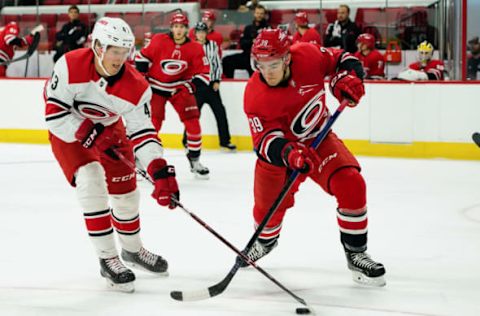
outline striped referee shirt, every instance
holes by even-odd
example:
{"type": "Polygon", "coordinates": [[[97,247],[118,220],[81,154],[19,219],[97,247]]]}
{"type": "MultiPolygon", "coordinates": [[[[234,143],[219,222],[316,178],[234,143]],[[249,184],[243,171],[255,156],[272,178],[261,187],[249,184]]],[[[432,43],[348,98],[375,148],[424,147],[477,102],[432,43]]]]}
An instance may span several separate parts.
{"type": "Polygon", "coordinates": [[[210,77],[211,82],[220,81],[223,72],[220,54],[219,53],[219,49],[217,44],[213,41],[211,41],[207,39],[205,43],[203,46],[205,53],[206,56],[209,61],[210,65],[210,77]]]}

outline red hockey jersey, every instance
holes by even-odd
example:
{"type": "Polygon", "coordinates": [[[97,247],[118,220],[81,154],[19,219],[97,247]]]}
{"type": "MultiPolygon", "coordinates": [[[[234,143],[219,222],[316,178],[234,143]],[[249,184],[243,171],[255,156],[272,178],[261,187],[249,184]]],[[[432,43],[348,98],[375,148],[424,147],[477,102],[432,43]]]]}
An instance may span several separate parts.
{"type": "Polygon", "coordinates": [[[303,36],[297,31],[294,35],[292,41],[293,45],[294,44],[298,42],[305,42],[314,44],[318,45],[322,45],[322,41],[320,36],[318,32],[313,28],[309,28],[303,35],[303,36]]]}
{"type": "Polygon", "coordinates": [[[147,79],[153,89],[169,93],[173,93],[178,89],[187,88],[192,94],[194,90],[191,84],[192,80],[197,79],[208,85],[210,80],[210,69],[208,60],[205,55],[202,45],[187,38],[183,44],[179,45],[175,43],[172,37],[168,34],[157,34],[152,38],[151,42],[138,53],[135,60],[138,63],[149,63],[149,67],[147,73],[147,79]]]}
{"type": "Polygon", "coordinates": [[[10,23],[0,30],[0,62],[8,61],[12,59],[14,55],[14,50],[16,46],[23,47],[31,44],[33,39],[31,35],[21,38],[18,37],[19,33],[19,29],[18,25],[14,22],[10,22],[10,23]]]}
{"type": "Polygon", "coordinates": [[[409,68],[414,70],[421,71],[425,72],[427,75],[429,80],[445,80],[444,75],[445,69],[443,61],[439,60],[432,59],[423,67],[421,63],[422,62],[416,62],[409,65],[409,68]]]}
{"type": "Polygon", "coordinates": [[[46,102],[45,117],[49,132],[65,142],[69,143],[77,141],[75,134],[79,127],[85,119],[108,126],[114,124],[119,120],[124,119],[127,134],[132,142],[136,156],[141,161],[142,165],[147,166],[151,160],[162,156],[162,148],[149,116],[149,103],[152,94],[148,84],[141,74],[130,65],[126,63],[117,75],[106,78],[99,76],[95,68],[93,50],[86,48],[69,51],[56,62],[52,76],[46,84],[44,94],[46,102]]]}
{"type": "Polygon", "coordinates": [[[383,55],[376,49],[371,51],[368,55],[364,56],[361,52],[357,51],[354,55],[356,57],[360,60],[364,69],[365,73],[367,79],[380,79],[385,78],[385,74],[384,70],[385,66],[385,59],[383,55]]]}
{"type": "Polygon", "coordinates": [[[257,70],[248,82],[244,94],[244,110],[247,115],[255,149],[258,155],[267,161],[273,163],[273,153],[269,151],[270,145],[275,138],[284,138],[290,141],[299,141],[309,144],[318,133],[330,115],[325,100],[324,80],[326,76],[332,76],[336,74],[338,64],[347,58],[355,58],[349,54],[342,55],[343,50],[320,47],[307,43],[298,43],[290,47],[292,61],[290,65],[291,74],[288,80],[273,88],[267,85],[257,70]]]}

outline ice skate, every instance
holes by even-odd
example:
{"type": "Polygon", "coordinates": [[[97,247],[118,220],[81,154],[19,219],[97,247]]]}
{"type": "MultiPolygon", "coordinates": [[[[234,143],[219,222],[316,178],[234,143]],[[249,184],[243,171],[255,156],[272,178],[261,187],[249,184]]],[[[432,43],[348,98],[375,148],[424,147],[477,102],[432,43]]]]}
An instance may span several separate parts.
{"type": "Polygon", "coordinates": [[[105,278],[109,287],[113,289],[118,291],[130,293],[134,292],[134,286],[135,276],[133,272],[124,265],[121,261],[117,255],[115,257],[107,259],[100,259],[101,271],[100,269],[101,276],[105,278]]]}
{"type": "MultiPolygon", "coordinates": [[[[250,249],[247,254],[247,257],[251,260],[255,262],[269,253],[277,246],[278,242],[275,238],[275,241],[271,243],[267,244],[261,242],[257,240],[250,249]]],[[[250,265],[246,262],[242,260],[241,267],[246,267],[250,265]]]]}
{"type": "Polygon", "coordinates": [[[168,276],[168,265],[167,261],[160,256],[153,253],[149,251],[142,247],[139,252],[136,253],[130,252],[124,249],[122,251],[121,256],[127,266],[153,273],[159,276],[168,276]]]}
{"type": "Polygon", "coordinates": [[[222,144],[221,143],[220,148],[222,152],[231,153],[235,153],[237,151],[237,147],[233,144],[231,143],[227,143],[229,144],[222,144]]]}
{"type": "Polygon", "coordinates": [[[209,169],[201,164],[199,161],[199,158],[191,158],[187,156],[187,157],[189,161],[191,169],[191,171],[195,176],[197,179],[201,179],[208,180],[209,178],[209,169]]]}
{"type": "Polygon", "coordinates": [[[385,286],[386,282],[384,277],[385,273],[385,269],[383,264],[377,262],[371,259],[369,255],[364,252],[355,252],[345,251],[346,256],[348,264],[348,268],[352,271],[352,277],[355,282],[363,285],[374,286],[385,286]]]}

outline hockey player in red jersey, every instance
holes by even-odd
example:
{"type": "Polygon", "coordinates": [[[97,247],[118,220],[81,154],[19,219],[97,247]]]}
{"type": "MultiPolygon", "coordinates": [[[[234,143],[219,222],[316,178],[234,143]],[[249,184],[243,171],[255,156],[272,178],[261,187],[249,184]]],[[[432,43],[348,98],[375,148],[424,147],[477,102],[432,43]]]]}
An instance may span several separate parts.
{"type": "MultiPolygon", "coordinates": [[[[14,52],[17,47],[22,47],[29,46],[32,42],[34,33],[40,32],[44,29],[42,25],[38,25],[31,30],[30,34],[24,37],[19,37],[20,30],[16,22],[12,21],[3,27],[0,31],[0,63],[9,62],[14,56],[14,52]]],[[[0,65],[0,77],[5,77],[7,65],[0,65]]]]}
{"type": "Polygon", "coordinates": [[[131,270],[125,267],[117,252],[113,231],[117,231],[122,250],[121,257],[126,264],[160,275],[166,275],[168,266],[166,259],[145,249],[140,238],[139,203],[140,197],[136,185],[135,172],[112,151],[113,147],[132,163],[137,158],[153,180],[155,186],[152,197],[161,205],[173,208],[177,205],[172,197],[179,198],[179,192],[175,177],[175,170],[163,158],[163,149],[148,115],[151,91],[147,82],[126,60],[133,55],[134,37],[130,27],[121,19],[104,17],[96,22],[92,35],[92,48],[83,48],[66,53],[55,64],[52,76],[46,84],[44,93],[46,104],[45,116],[52,150],[68,181],[75,188],[90,238],[100,259],[101,274],[113,288],[128,292],[133,292],[135,276],[131,270]]]}
{"type": "Polygon", "coordinates": [[[314,27],[310,28],[307,13],[303,11],[299,11],[301,12],[296,13],[294,21],[297,32],[293,36],[292,43],[294,44],[298,42],[305,42],[320,45],[322,44],[322,42],[319,34],[314,27]]]}
{"type": "Polygon", "coordinates": [[[365,72],[365,79],[384,79],[385,77],[384,66],[385,68],[385,58],[379,51],[375,49],[375,40],[374,36],[368,33],[362,33],[357,39],[357,43],[358,51],[354,54],[361,62],[365,72]]]}
{"type": "Polygon", "coordinates": [[[261,30],[252,47],[252,58],[257,70],[247,84],[244,96],[244,110],[248,118],[255,150],[258,157],[255,168],[253,217],[256,225],[261,222],[280,192],[291,170],[297,170],[302,174],[265,227],[247,255],[255,261],[269,253],[277,245],[285,212],[294,205],[294,196],[300,184],[308,177],[318,184],[325,192],[335,197],[338,203],[337,216],[341,239],[346,255],[348,266],[357,282],[380,286],[385,284],[384,276],[385,270],[382,264],[374,261],[365,252],[367,248],[367,211],[365,182],[360,173],[360,166],[355,158],[333,131],[328,134],[316,151],[308,147],[327,120],[330,114],[325,102],[324,80],[326,76],[331,76],[330,87],[332,93],[340,102],[346,98],[350,100],[349,106],[355,107],[365,93],[362,78],[364,74],[360,63],[355,57],[342,50],[320,47],[307,43],[299,43],[290,47],[286,34],[277,29],[261,30]]]}
{"type": "Polygon", "coordinates": [[[145,74],[153,92],[151,104],[153,124],[156,130],[160,131],[165,115],[165,105],[167,101],[171,103],[185,126],[187,138],[187,157],[190,163],[191,171],[197,178],[208,179],[209,170],[199,162],[201,150],[201,129],[199,121],[200,113],[194,97],[195,87],[203,85],[209,85],[210,77],[209,73],[210,69],[201,44],[192,41],[186,36],[188,24],[188,19],[184,14],[178,13],[173,15],[170,22],[171,30],[170,34],[158,34],[153,37],[149,45],[145,47],[137,54],[136,61],[137,69],[145,74]]]}
{"type": "MultiPolygon", "coordinates": [[[[216,16],[214,12],[210,10],[207,10],[203,12],[202,17],[202,22],[204,22],[207,26],[208,27],[207,38],[209,41],[213,41],[218,45],[220,54],[221,54],[221,49],[223,41],[223,38],[222,34],[214,30],[214,26],[216,21],[216,16]]],[[[189,37],[192,41],[196,41],[195,30],[195,28],[191,28],[189,32],[189,37]]]]}
{"type": "Polygon", "coordinates": [[[399,79],[407,80],[411,81],[424,80],[445,80],[445,67],[443,61],[436,59],[432,59],[434,48],[429,42],[425,41],[418,45],[417,49],[418,55],[418,61],[413,63],[409,65],[408,69],[401,72],[398,76],[399,79]]]}

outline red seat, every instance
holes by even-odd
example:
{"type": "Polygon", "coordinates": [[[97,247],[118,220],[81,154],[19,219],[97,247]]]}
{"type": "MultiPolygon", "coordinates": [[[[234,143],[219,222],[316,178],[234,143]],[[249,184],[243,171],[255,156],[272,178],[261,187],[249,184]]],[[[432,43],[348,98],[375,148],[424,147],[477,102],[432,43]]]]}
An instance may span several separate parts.
{"type": "Polygon", "coordinates": [[[123,18],[123,13],[121,12],[107,12],[103,15],[106,17],[112,17],[119,18],[123,18]]]}
{"type": "Polygon", "coordinates": [[[56,41],[56,34],[57,30],[55,28],[51,27],[50,29],[49,27],[47,34],[48,46],[48,50],[52,50],[54,49],[54,45],[56,41]]]}
{"type": "Polygon", "coordinates": [[[57,23],[59,22],[63,22],[61,23],[65,24],[65,22],[69,22],[70,20],[69,16],[67,15],[69,14],[64,13],[57,15],[57,23]]]}
{"type": "Polygon", "coordinates": [[[42,4],[45,5],[60,5],[62,4],[62,0],[43,0],[42,4]]]}
{"type": "Polygon", "coordinates": [[[2,18],[3,25],[7,24],[13,21],[13,22],[17,22],[20,21],[20,16],[18,15],[3,15],[2,18]]]}
{"type": "Polygon", "coordinates": [[[41,14],[40,17],[40,22],[45,23],[51,28],[55,28],[55,27],[57,20],[57,14],[41,14]]]}
{"type": "MultiPolygon", "coordinates": [[[[205,3],[204,7],[206,8],[219,9],[228,9],[228,0],[207,0],[205,3]]],[[[180,1],[183,2],[193,2],[191,1],[180,1]]]]}
{"type": "MultiPolygon", "coordinates": [[[[25,22],[37,22],[37,15],[35,14],[22,14],[20,17],[20,21],[25,22]]],[[[38,16],[38,20],[39,22],[39,18],[38,16]]]]}
{"type": "Polygon", "coordinates": [[[63,0],[63,5],[75,5],[79,4],[79,1],[77,0],[63,0]]]}
{"type": "Polygon", "coordinates": [[[237,29],[237,26],[232,24],[225,24],[223,25],[215,25],[215,31],[219,32],[222,36],[224,39],[228,39],[233,31],[237,29]]]}
{"type": "Polygon", "coordinates": [[[132,27],[134,26],[143,24],[143,20],[142,13],[140,12],[126,12],[124,15],[124,20],[132,27]]]}
{"type": "Polygon", "coordinates": [[[133,29],[134,35],[136,39],[144,39],[145,35],[146,32],[150,32],[151,30],[149,26],[143,25],[135,25],[133,29]]]}

